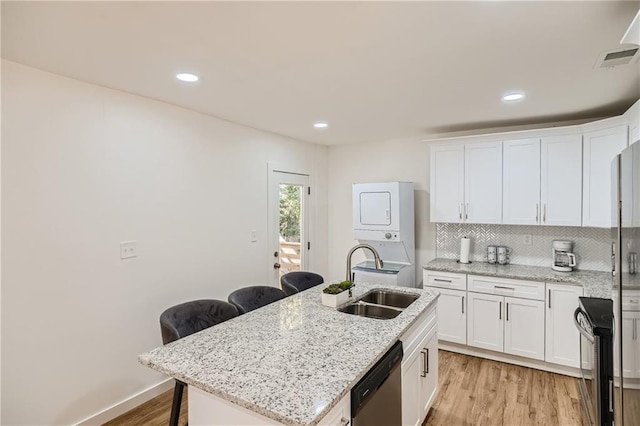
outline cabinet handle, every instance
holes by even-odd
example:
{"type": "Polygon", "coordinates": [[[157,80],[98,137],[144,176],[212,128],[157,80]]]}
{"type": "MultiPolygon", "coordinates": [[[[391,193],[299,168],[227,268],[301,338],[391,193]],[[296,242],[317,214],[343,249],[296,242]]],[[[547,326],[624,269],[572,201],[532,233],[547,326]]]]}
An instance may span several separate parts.
{"type": "Polygon", "coordinates": [[[499,289],[514,290],[516,289],[512,287],[500,286],[494,285],[494,288],[497,289],[499,289]]]}
{"type": "Polygon", "coordinates": [[[549,288],[548,293],[548,307],[550,310],[551,306],[551,291],[549,288]]]}
{"type": "Polygon", "coordinates": [[[429,372],[429,348],[424,348],[426,351],[425,360],[426,358],[426,374],[430,373],[429,372]]]}
{"type": "Polygon", "coordinates": [[[539,205],[540,204],[536,203],[536,218],[535,220],[537,224],[539,221],[539,205]]]}
{"type": "Polygon", "coordinates": [[[501,321],[502,317],[502,301],[500,301],[499,304],[499,318],[501,321]]]}
{"type": "Polygon", "coordinates": [[[438,282],[443,282],[452,283],[452,280],[445,279],[441,279],[435,278],[432,280],[438,282]]]}
{"type": "Polygon", "coordinates": [[[632,336],[632,340],[636,340],[637,338],[637,321],[635,318],[633,322],[632,336]]]}
{"type": "Polygon", "coordinates": [[[506,320],[509,321],[509,304],[507,301],[506,306],[506,320]]]}
{"type": "Polygon", "coordinates": [[[461,221],[463,217],[462,216],[462,212],[463,206],[462,202],[459,206],[459,218],[461,221]]]}
{"type": "Polygon", "coordinates": [[[427,357],[425,351],[424,353],[424,350],[420,352],[423,356],[423,372],[421,373],[421,377],[426,377],[427,372],[426,369],[426,362],[427,357]]]}
{"type": "Polygon", "coordinates": [[[462,311],[463,315],[465,313],[464,306],[465,296],[462,296],[462,311]]]}
{"type": "Polygon", "coordinates": [[[547,207],[545,202],[543,205],[543,223],[546,223],[546,219],[547,207]]]}
{"type": "Polygon", "coordinates": [[[350,423],[350,419],[349,419],[342,417],[341,416],[340,425],[341,426],[348,426],[350,423]]]}
{"type": "Polygon", "coordinates": [[[465,219],[468,219],[468,213],[469,207],[469,203],[466,203],[465,214],[465,219]]]}

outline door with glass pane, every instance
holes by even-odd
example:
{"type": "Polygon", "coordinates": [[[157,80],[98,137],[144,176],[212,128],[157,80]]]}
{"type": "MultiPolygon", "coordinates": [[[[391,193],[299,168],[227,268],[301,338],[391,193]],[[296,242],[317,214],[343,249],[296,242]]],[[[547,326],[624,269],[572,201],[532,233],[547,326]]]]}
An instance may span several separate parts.
{"type": "Polygon", "coordinates": [[[269,212],[270,260],[269,265],[270,285],[279,286],[281,276],[292,271],[307,270],[309,244],[308,229],[308,218],[309,176],[306,175],[276,171],[270,171],[269,212]]]}

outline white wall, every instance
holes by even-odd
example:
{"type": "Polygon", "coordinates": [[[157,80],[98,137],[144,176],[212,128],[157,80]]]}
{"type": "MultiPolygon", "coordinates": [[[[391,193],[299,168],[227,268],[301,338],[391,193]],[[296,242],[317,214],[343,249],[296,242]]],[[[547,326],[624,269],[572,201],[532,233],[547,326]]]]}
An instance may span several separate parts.
{"type": "MultiPolygon", "coordinates": [[[[329,199],[328,220],[330,224],[329,241],[329,278],[334,279],[344,279],[346,271],[346,254],[358,242],[353,239],[352,208],[352,183],[377,182],[406,181],[414,182],[416,249],[416,280],[421,283],[422,265],[435,257],[435,225],[429,222],[429,143],[417,141],[398,140],[369,144],[360,144],[331,146],[329,150],[329,168],[328,177],[329,199]]],[[[353,261],[364,259],[364,255],[358,252],[353,261]]]]}
{"type": "Polygon", "coordinates": [[[311,165],[314,171],[317,211],[316,270],[326,276],[327,230],[327,148],[256,131],[167,104],[53,75],[6,61],[2,63],[2,353],[2,424],[65,424],[77,422],[166,378],[137,363],[137,355],[161,344],[158,316],[167,307],[186,300],[201,298],[225,298],[234,288],[267,282],[267,162],[311,165]],[[127,240],[138,241],[138,258],[121,261],[119,257],[119,242],[127,240]],[[251,229],[258,230],[258,243],[250,243],[251,229]]]}

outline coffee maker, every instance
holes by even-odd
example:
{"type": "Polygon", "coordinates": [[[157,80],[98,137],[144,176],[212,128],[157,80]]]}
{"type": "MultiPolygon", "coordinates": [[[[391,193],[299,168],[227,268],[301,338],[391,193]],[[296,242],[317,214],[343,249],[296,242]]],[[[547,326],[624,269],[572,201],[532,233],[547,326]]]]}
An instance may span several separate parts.
{"type": "Polygon", "coordinates": [[[554,240],[552,246],[553,262],[552,269],[556,271],[567,272],[571,272],[576,265],[576,258],[573,252],[573,242],[561,240],[554,240]]]}

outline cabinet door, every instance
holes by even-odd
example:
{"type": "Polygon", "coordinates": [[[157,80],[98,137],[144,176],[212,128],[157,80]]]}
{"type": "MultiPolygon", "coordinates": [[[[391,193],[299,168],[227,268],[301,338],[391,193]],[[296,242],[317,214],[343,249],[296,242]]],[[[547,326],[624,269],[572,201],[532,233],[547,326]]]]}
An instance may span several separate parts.
{"type": "Polygon", "coordinates": [[[468,292],[467,295],[468,299],[467,303],[468,311],[468,328],[467,345],[502,352],[504,348],[503,343],[504,314],[503,297],[494,295],[468,292]]]}
{"type": "Polygon", "coordinates": [[[420,399],[420,422],[424,420],[435,399],[438,382],[438,357],[437,330],[434,330],[428,334],[421,345],[423,361],[424,362],[421,380],[420,399]]]}
{"type": "Polygon", "coordinates": [[[582,222],[582,135],[567,135],[543,138],[541,144],[541,224],[545,225],[566,226],[580,226],[582,222]]]}
{"type": "Polygon", "coordinates": [[[578,368],[580,367],[580,352],[579,344],[580,334],[574,324],[573,317],[574,312],[579,304],[579,297],[583,295],[583,291],[582,287],[553,284],[547,284],[547,296],[545,312],[546,319],[545,348],[545,361],[552,363],[578,368]]]}
{"type": "Polygon", "coordinates": [[[505,323],[504,352],[507,353],[540,360],[544,360],[544,334],[545,330],[544,307],[544,302],[524,299],[505,297],[505,323]]]}
{"type": "Polygon", "coordinates": [[[419,346],[402,365],[402,424],[405,426],[417,426],[421,424],[421,402],[420,397],[423,362],[422,346],[419,346]]]}
{"type": "Polygon", "coordinates": [[[465,144],[464,174],[465,178],[464,195],[465,193],[464,222],[471,223],[498,224],[502,222],[502,142],[465,144]]]}
{"type": "Polygon", "coordinates": [[[430,217],[432,222],[450,222],[457,223],[462,222],[463,218],[464,190],[464,145],[460,144],[448,144],[444,145],[432,145],[430,153],[430,217]]]}
{"type": "Polygon", "coordinates": [[[520,139],[520,140],[503,141],[503,224],[526,225],[534,225],[540,223],[540,139],[520,139]]]}
{"type": "Polygon", "coordinates": [[[440,293],[438,300],[438,339],[441,340],[466,345],[467,341],[466,336],[467,325],[466,316],[466,292],[457,290],[437,289],[440,293]]]}
{"type": "Polygon", "coordinates": [[[601,227],[608,228],[613,225],[612,216],[612,196],[611,165],[613,158],[621,152],[627,145],[627,125],[583,133],[583,148],[584,152],[583,163],[583,227],[601,227]]]}
{"type": "MultiPolygon", "coordinates": [[[[637,355],[640,354],[640,330],[637,328],[640,327],[640,312],[622,311],[622,331],[623,351],[622,355],[623,369],[623,375],[625,379],[640,378],[640,357],[637,355]]],[[[614,353],[619,353],[617,341],[614,349],[614,353]]]]}

